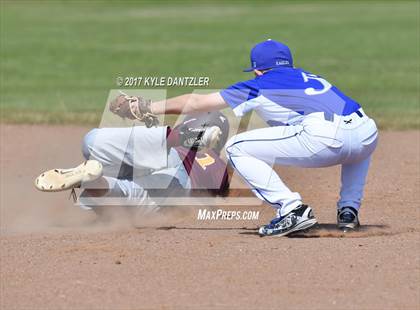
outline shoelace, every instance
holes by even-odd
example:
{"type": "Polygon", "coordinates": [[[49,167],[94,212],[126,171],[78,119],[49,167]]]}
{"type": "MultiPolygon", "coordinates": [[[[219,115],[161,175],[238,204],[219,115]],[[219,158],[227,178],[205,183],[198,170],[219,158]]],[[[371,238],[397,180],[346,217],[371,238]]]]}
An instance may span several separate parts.
{"type": "Polygon", "coordinates": [[[77,201],[77,195],[75,189],[76,188],[72,188],[69,196],[69,199],[72,199],[75,204],[77,201]]]}
{"type": "Polygon", "coordinates": [[[286,215],[288,216],[273,219],[267,227],[269,229],[273,229],[277,227],[282,229],[290,226],[293,224],[293,220],[297,217],[293,214],[286,215]]]}

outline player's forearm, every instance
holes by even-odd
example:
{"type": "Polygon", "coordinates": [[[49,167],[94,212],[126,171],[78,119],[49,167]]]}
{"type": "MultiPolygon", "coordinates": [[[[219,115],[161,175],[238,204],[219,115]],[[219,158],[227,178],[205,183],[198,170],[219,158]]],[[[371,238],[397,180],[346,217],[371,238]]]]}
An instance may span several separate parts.
{"type": "Polygon", "coordinates": [[[221,109],[227,106],[222,97],[221,97],[219,93],[213,93],[211,94],[187,94],[179,96],[165,100],[152,103],[151,108],[152,113],[157,114],[190,114],[199,112],[212,111],[221,109]]]}
{"type": "Polygon", "coordinates": [[[195,98],[196,94],[187,94],[175,97],[169,99],[156,102],[152,102],[151,109],[154,114],[186,114],[193,113],[197,111],[197,99],[195,98]]]}

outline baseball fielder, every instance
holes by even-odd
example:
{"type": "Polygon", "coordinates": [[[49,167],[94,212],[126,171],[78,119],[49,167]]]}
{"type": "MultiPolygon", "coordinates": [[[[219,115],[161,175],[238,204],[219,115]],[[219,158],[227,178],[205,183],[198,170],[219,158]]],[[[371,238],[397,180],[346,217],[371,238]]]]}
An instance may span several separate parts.
{"type": "Polygon", "coordinates": [[[256,45],[251,51],[251,67],[243,71],[254,73],[255,78],[234,84],[221,91],[205,95],[199,94],[187,94],[151,104],[150,109],[151,114],[174,114],[216,110],[230,107],[239,118],[253,109],[270,127],[245,132],[232,137],[226,144],[226,152],[231,164],[250,186],[256,196],[268,203],[276,210],[276,215],[272,221],[258,230],[261,235],[284,235],[313,226],[316,222],[312,209],[303,203],[300,195],[287,187],[271,166],[278,164],[301,167],[321,167],[341,165],[341,185],[340,198],[337,204],[337,222],[340,229],[347,230],[356,229],[359,225],[358,215],[371,156],[377,145],[378,132],[375,122],[367,116],[358,103],[322,77],[293,66],[292,54],[285,44],[272,40],[267,40],[256,45]]]}

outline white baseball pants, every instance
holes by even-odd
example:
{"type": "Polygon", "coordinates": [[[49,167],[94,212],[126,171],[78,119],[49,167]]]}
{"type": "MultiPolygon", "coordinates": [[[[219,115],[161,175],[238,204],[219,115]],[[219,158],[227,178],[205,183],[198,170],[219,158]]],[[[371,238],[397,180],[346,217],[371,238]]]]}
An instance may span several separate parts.
{"type": "Polygon", "coordinates": [[[109,189],[106,197],[120,197],[141,202],[147,197],[147,188],[158,189],[167,189],[173,178],[178,180],[181,186],[188,189],[190,182],[187,173],[177,152],[172,148],[168,155],[166,143],[166,135],[167,127],[157,127],[147,128],[143,126],[136,126],[134,127],[93,129],[84,136],[82,147],[82,153],[86,159],[94,159],[102,163],[104,176],[108,183],[109,189]]]}
{"type": "Polygon", "coordinates": [[[272,205],[276,209],[279,216],[284,216],[303,202],[298,192],[292,192],[282,181],[272,167],[274,165],[305,167],[323,167],[337,165],[342,165],[340,198],[337,207],[349,206],[359,210],[363,195],[363,191],[368,170],[371,155],[377,144],[378,131],[375,122],[364,114],[361,109],[356,113],[346,116],[335,115],[332,121],[326,119],[324,113],[313,113],[306,116],[301,123],[295,125],[271,127],[253,130],[236,135],[229,140],[226,145],[226,153],[235,170],[244,178],[251,187],[256,196],[272,205]]]}

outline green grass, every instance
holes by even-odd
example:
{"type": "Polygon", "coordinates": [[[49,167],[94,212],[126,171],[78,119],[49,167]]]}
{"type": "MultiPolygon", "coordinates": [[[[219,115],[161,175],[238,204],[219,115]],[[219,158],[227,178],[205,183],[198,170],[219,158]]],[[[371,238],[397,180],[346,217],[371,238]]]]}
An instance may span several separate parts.
{"type": "MultiPolygon", "coordinates": [[[[98,124],[110,88],[116,88],[115,81],[116,76],[210,76],[212,89],[223,88],[236,81],[250,78],[240,70],[248,65],[249,49],[255,43],[267,38],[274,38],[288,43],[294,53],[296,65],[324,76],[362,104],[366,112],[376,119],[381,128],[403,129],[420,128],[419,85],[419,2],[388,1],[382,2],[343,1],[309,2],[221,2],[198,4],[191,2],[161,2],[157,3],[80,1],[75,2],[45,1],[1,1],[1,71],[0,90],[1,122],[98,124]]],[[[189,92],[192,88],[170,88],[169,96],[189,92]]]]}

